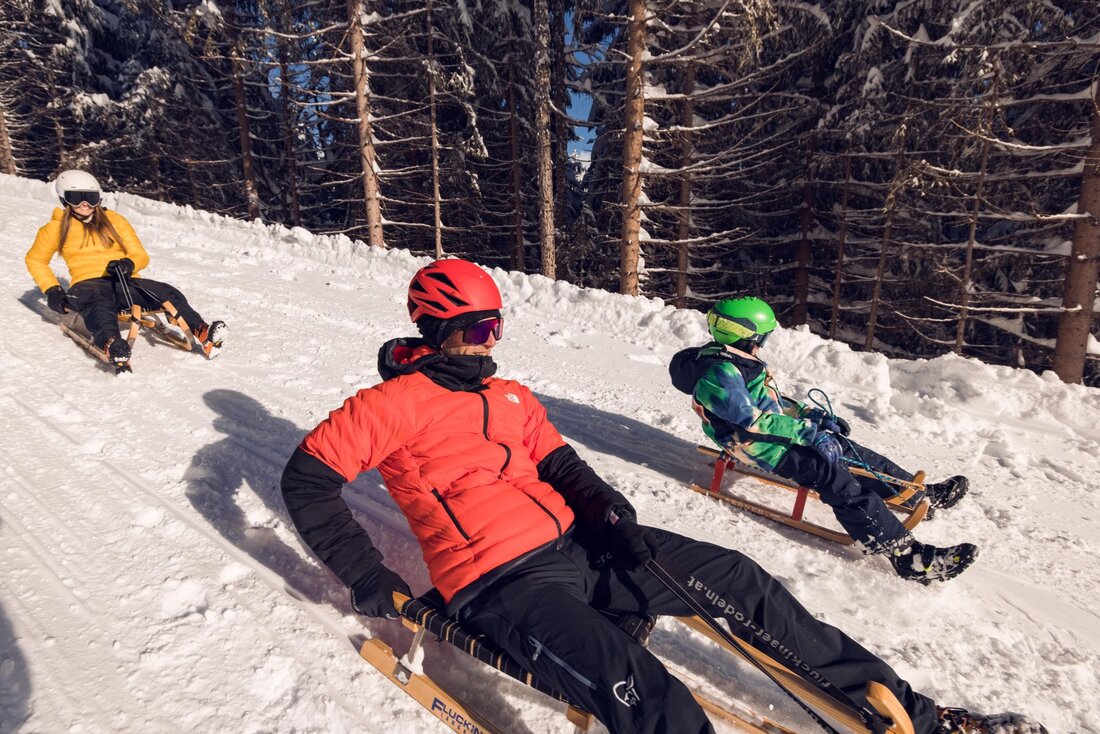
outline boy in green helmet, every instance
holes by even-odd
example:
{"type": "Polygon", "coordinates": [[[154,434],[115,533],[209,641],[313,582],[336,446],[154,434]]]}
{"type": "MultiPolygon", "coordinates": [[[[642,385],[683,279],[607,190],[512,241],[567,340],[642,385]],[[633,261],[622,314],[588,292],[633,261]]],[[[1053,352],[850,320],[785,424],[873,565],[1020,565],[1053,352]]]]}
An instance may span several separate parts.
{"type": "MultiPolygon", "coordinates": [[[[757,297],[718,300],[706,315],[713,343],[683,350],[674,356],[669,368],[674,386],[693,397],[693,408],[702,417],[705,434],[739,460],[817,491],[822,501],[830,506],[843,529],[868,552],[887,556],[900,577],[926,584],[955,577],[968,567],[977,556],[977,548],[969,543],[943,548],[919,543],[890,510],[879,493],[888,491],[877,478],[854,477],[847,469],[846,459],[867,464],[874,471],[909,481],[914,476],[886,458],[850,440],[847,422],[819,408],[812,408],[780,394],[759,352],[777,324],[773,309],[757,297]]],[[[966,477],[953,477],[947,481],[924,488],[933,508],[947,508],[958,502],[968,489],[966,477]]]]}

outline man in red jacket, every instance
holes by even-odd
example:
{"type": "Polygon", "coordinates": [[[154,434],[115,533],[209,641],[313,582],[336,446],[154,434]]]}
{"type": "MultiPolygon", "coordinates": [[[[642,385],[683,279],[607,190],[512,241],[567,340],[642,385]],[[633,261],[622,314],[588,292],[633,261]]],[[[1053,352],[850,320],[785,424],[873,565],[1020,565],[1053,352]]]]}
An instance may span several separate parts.
{"type": "Polygon", "coordinates": [[[494,377],[493,347],[503,335],[502,299],[494,281],[479,267],[463,260],[440,260],[418,270],[409,287],[408,309],[423,338],[392,340],[381,347],[378,368],[384,381],[351,397],[305,438],[283,471],[282,492],[292,520],[305,543],[350,589],[354,609],[367,616],[396,617],[392,592],[411,593],[406,583],[388,567],[341,497],[342,486],[362,472],[377,468],[420,544],[432,582],[446,601],[448,613],[500,646],[534,674],[594,714],[613,732],[712,732],[709,721],[688,690],[649,651],[613,623],[607,614],[688,615],[692,611],[644,567],[651,558],[686,571],[716,594],[715,615],[725,615],[733,631],[782,662],[826,679],[862,706],[868,680],[886,685],[906,708],[919,734],[981,732],[979,719],[958,709],[937,709],[931,700],[914,692],[890,667],[837,629],[817,620],[765,571],[743,554],[638,523],[629,501],[604,481],[565,443],[530,390],[517,382],[494,377]]]}

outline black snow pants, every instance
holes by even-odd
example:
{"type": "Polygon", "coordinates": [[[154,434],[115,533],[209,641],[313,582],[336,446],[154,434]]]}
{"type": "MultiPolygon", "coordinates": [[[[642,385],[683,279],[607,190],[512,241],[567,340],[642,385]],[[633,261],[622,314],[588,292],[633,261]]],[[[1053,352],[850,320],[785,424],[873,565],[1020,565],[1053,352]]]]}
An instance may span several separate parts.
{"type": "MultiPolygon", "coordinates": [[[[817,451],[805,446],[795,445],[790,447],[772,473],[816,490],[822,501],[831,507],[837,520],[848,534],[871,553],[888,552],[907,532],[901,522],[886,505],[882,498],[892,493],[879,480],[854,477],[843,464],[828,462],[817,451]]],[[[854,443],[860,459],[877,471],[908,480],[914,477],[884,457],[854,443]]],[[[845,455],[855,459],[852,448],[847,447],[845,455]]]]}
{"type": "MultiPolygon", "coordinates": [[[[888,458],[847,438],[842,438],[841,442],[845,449],[844,457],[855,462],[865,464],[873,471],[907,481],[913,481],[914,475],[901,467],[888,458]]],[[[895,489],[872,477],[855,476],[856,481],[869,490],[874,492],[885,499],[895,494],[895,489]]]]}
{"type": "MultiPolygon", "coordinates": [[[[598,566],[605,549],[570,532],[560,546],[542,550],[510,570],[458,610],[458,619],[499,645],[540,678],[567,695],[573,702],[593,713],[613,734],[695,734],[714,730],[686,686],[670,674],[661,662],[601,612],[686,616],[693,612],[645,568],[633,572],[598,566]]],[[[912,718],[917,734],[927,734],[937,727],[934,702],[918,694],[885,663],[836,628],[817,620],[777,581],[742,553],[652,528],[659,545],[658,560],[691,576],[678,579],[684,585],[703,583],[711,592],[713,616],[725,616],[734,634],[782,662],[798,658],[860,705],[867,705],[865,691],[868,681],[876,680],[893,691],[912,718]],[[764,643],[739,616],[780,641],[779,647],[764,643]]]]}
{"type": "MultiPolygon", "coordinates": [[[[72,286],[67,293],[69,301],[81,315],[96,347],[103,348],[111,337],[120,338],[117,314],[128,306],[122,287],[115,278],[101,277],[81,281],[72,286]]],[[[194,329],[204,322],[201,316],[193,309],[179,290],[168,284],[143,278],[128,281],[128,291],[133,302],[145,309],[160,308],[163,301],[170,301],[190,328],[194,329]]]]}

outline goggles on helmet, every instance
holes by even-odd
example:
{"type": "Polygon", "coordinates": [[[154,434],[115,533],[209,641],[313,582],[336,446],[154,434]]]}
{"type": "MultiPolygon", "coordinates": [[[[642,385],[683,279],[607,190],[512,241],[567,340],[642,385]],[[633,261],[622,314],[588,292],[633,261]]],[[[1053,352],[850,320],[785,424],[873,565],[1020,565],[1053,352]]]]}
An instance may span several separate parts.
{"type": "Polygon", "coordinates": [[[477,322],[467,327],[463,332],[463,343],[470,345],[484,345],[492,335],[496,340],[501,340],[503,333],[503,317],[491,317],[477,322]]]}
{"type": "Polygon", "coordinates": [[[101,194],[97,191],[90,191],[70,190],[64,192],[63,198],[66,204],[76,207],[85,202],[94,207],[99,206],[101,199],[101,194]]]}
{"type": "Polygon", "coordinates": [[[741,320],[736,320],[724,316],[711,309],[706,316],[708,325],[712,330],[716,329],[722,332],[736,337],[740,340],[752,339],[757,333],[754,327],[744,325],[741,320]]]}

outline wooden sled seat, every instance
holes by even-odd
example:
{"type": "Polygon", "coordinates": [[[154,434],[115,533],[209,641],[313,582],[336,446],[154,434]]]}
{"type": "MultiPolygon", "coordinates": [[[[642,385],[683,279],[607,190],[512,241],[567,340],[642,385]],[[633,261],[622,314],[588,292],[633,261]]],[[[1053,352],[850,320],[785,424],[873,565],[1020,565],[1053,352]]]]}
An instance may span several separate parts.
{"type": "MultiPolygon", "coordinates": [[[[120,311],[116,314],[119,322],[129,325],[125,335],[126,340],[133,348],[139,331],[144,328],[153,338],[154,343],[158,341],[185,351],[192,351],[196,341],[189,327],[170,302],[165,301],[159,308],[147,309],[134,305],[132,309],[120,311]],[[174,326],[179,332],[172,330],[169,326],[174,326]]],[[[80,313],[75,311],[68,311],[60,320],[58,324],[62,331],[90,354],[106,364],[110,364],[110,360],[103,350],[94,345],[92,336],[89,332],[80,313]]]]}
{"type": "MultiPolygon", "coordinates": [[[[855,542],[846,533],[821,526],[804,518],[807,499],[821,500],[816,491],[743,463],[723,451],[707,446],[697,446],[698,452],[714,459],[714,471],[709,488],[693,483],[690,488],[698,492],[789,526],[843,545],[850,545],[855,542]],[[752,478],[766,484],[794,492],[796,496],[793,508],[789,513],[732,493],[722,488],[727,471],[752,478]]],[[[885,478],[897,490],[895,494],[883,499],[890,509],[906,516],[902,523],[907,530],[915,528],[926,516],[930,505],[929,500],[917,493],[923,493],[924,471],[919,471],[911,482],[878,474],[850,465],[847,471],[857,476],[885,478]]]]}
{"type": "Polygon", "coordinates": [[[143,328],[150,330],[159,339],[171,345],[186,351],[191,351],[195,343],[190,327],[170,302],[165,300],[158,308],[147,309],[135,304],[130,309],[120,310],[117,315],[119,321],[129,323],[129,330],[126,336],[127,341],[133,346],[139,330],[143,328]],[[169,329],[169,325],[176,327],[182,333],[178,334],[169,329]]]}

